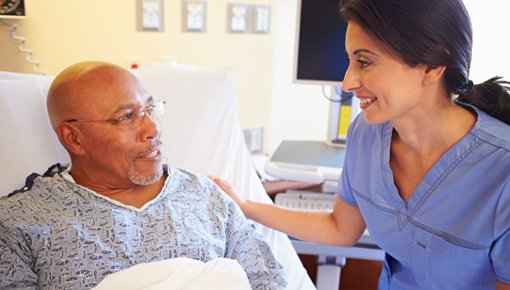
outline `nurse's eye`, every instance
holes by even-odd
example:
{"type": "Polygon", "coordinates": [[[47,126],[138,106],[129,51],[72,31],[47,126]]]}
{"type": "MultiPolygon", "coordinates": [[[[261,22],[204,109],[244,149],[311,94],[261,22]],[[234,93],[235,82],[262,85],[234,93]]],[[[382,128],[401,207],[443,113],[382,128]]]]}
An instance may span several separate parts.
{"type": "Polygon", "coordinates": [[[369,67],[371,64],[370,62],[359,59],[357,61],[359,66],[361,69],[365,69],[369,67]]]}

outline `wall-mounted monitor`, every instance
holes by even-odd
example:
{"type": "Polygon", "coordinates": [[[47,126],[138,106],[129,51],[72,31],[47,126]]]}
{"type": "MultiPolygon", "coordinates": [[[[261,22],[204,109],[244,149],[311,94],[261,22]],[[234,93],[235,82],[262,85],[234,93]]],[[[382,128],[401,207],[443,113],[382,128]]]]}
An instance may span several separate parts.
{"type": "Polygon", "coordinates": [[[294,82],[299,83],[312,83],[337,85],[342,82],[349,63],[345,49],[345,34],[347,25],[340,15],[339,8],[340,0],[298,0],[298,5],[294,73],[294,82]]]}

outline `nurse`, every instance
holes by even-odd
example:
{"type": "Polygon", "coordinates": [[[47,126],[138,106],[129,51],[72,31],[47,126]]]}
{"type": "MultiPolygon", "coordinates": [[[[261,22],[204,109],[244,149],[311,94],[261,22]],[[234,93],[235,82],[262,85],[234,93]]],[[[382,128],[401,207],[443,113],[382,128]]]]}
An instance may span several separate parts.
{"type": "Polygon", "coordinates": [[[472,30],[469,16],[461,0],[343,0],[340,13],[348,22],[345,46],[351,61],[343,83],[343,90],[353,92],[360,100],[362,112],[350,127],[347,140],[347,152],[340,183],[340,190],[332,213],[322,214],[287,210],[275,206],[238,199],[229,185],[218,179],[212,178],[237,201],[247,217],[301,239],[331,245],[354,246],[367,226],[373,240],[387,253],[378,289],[510,289],[510,100],[508,83],[497,77],[476,85],[469,79],[472,42],[472,30]]]}

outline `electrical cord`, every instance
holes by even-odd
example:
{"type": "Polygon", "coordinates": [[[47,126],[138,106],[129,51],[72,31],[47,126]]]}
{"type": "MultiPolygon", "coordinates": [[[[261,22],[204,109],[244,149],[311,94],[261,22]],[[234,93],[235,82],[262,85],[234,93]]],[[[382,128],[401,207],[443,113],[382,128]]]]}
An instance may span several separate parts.
{"type": "Polygon", "coordinates": [[[335,90],[338,96],[340,96],[340,99],[334,99],[328,96],[325,91],[325,85],[321,85],[323,97],[324,96],[328,101],[332,102],[344,104],[350,102],[351,99],[353,98],[354,94],[350,92],[348,93],[343,92],[341,89],[338,88],[341,86],[335,86],[335,90]]]}
{"type": "Polygon", "coordinates": [[[6,25],[11,27],[11,38],[19,42],[18,48],[22,53],[26,54],[26,58],[25,56],[26,61],[32,65],[32,68],[35,73],[43,75],[47,75],[45,71],[39,71],[38,66],[39,68],[40,62],[36,60],[32,60],[32,58],[33,50],[24,47],[25,41],[26,43],[26,39],[27,38],[16,35],[16,31],[18,30],[18,25],[14,23],[10,23],[8,22],[4,19],[0,19],[0,22],[4,23],[6,25]]]}

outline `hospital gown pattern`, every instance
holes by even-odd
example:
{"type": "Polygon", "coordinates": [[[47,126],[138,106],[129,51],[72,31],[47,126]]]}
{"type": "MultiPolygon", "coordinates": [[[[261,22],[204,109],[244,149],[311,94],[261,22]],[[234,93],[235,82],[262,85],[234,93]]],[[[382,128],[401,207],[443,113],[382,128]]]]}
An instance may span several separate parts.
{"type": "Polygon", "coordinates": [[[122,205],[75,184],[67,172],[58,173],[51,177],[39,177],[31,190],[0,200],[0,288],[19,287],[46,289],[81,289],[94,287],[107,275],[137,264],[177,257],[187,257],[205,262],[220,257],[236,259],[246,272],[253,289],[282,289],[285,285],[282,268],[273,256],[268,245],[245,218],[239,208],[206,177],[169,166],[170,174],[160,195],[140,209],[122,205]]]}

